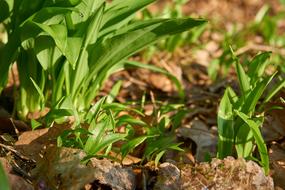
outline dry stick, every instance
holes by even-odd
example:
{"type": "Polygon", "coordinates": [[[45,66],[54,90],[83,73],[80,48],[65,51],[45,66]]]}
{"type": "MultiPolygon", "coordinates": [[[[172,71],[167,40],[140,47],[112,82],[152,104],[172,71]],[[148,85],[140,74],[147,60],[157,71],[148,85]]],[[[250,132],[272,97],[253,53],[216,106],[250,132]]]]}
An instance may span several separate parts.
{"type": "Polygon", "coordinates": [[[13,153],[22,159],[27,161],[31,161],[35,163],[36,161],[29,158],[21,154],[11,146],[0,143],[0,147],[1,147],[13,153]]]}
{"type": "MultiPolygon", "coordinates": [[[[15,161],[16,160],[10,159],[9,163],[10,163],[14,171],[19,174],[26,178],[27,182],[30,182],[28,183],[32,184],[32,178],[30,173],[28,173],[21,168],[15,161]]],[[[16,150],[11,146],[10,146],[0,143],[0,147],[1,147],[9,151],[11,151],[7,154],[11,154],[11,152],[15,154],[17,156],[21,158],[22,160],[31,161],[34,163],[36,163],[35,160],[30,159],[27,157],[23,155],[22,155],[16,150]]]]}
{"type": "Polygon", "coordinates": [[[260,51],[270,51],[277,54],[284,56],[285,56],[285,50],[284,48],[280,48],[271,46],[263,45],[251,43],[248,44],[243,47],[242,47],[236,51],[236,55],[240,55],[246,52],[251,50],[260,51]]]}

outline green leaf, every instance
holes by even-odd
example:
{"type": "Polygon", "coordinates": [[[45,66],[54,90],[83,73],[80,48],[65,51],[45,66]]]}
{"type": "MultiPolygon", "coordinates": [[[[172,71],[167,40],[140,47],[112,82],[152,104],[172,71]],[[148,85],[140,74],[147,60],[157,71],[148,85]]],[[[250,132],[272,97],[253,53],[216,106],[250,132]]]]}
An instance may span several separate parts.
{"type": "Polygon", "coordinates": [[[85,76],[89,70],[88,60],[88,56],[87,47],[91,44],[92,44],[96,43],[98,36],[99,31],[101,26],[101,22],[102,20],[105,7],[105,4],[102,4],[101,7],[90,16],[87,28],[85,32],[84,33],[84,38],[80,53],[78,62],[76,66],[78,66],[77,67],[74,73],[72,80],[71,80],[73,84],[71,87],[71,92],[73,97],[74,97],[78,94],[75,93],[79,91],[80,84],[82,84],[83,79],[86,78],[85,76]]]}
{"type": "Polygon", "coordinates": [[[218,132],[219,136],[217,157],[221,159],[222,159],[226,157],[232,155],[232,151],[234,143],[234,133],[233,108],[232,104],[230,100],[230,92],[229,88],[227,88],[221,101],[219,106],[218,113],[218,132]]]}
{"type": "Polygon", "coordinates": [[[251,85],[253,85],[257,82],[260,77],[262,77],[266,68],[266,66],[270,63],[267,60],[270,58],[271,54],[271,52],[265,52],[260,54],[259,54],[253,58],[253,59],[249,64],[248,77],[249,75],[251,85]]]}
{"type": "MultiPolygon", "coordinates": [[[[87,83],[88,82],[92,81],[93,77],[103,68],[111,68],[114,64],[118,63],[133,54],[150,44],[165,36],[182,32],[206,22],[203,20],[196,20],[190,18],[186,19],[162,19],[149,22],[140,22],[140,24],[136,23],[133,25],[124,29],[121,34],[114,37],[105,41],[100,41],[99,43],[93,51],[90,64],[90,75],[87,79],[87,83]]],[[[117,32],[120,33],[120,31],[117,32]]]]}
{"type": "Polygon", "coordinates": [[[165,153],[166,151],[165,150],[160,152],[155,156],[155,161],[154,162],[156,167],[157,167],[160,160],[165,153]]]}
{"type": "Polygon", "coordinates": [[[139,63],[141,62],[131,61],[126,61],[126,66],[131,66],[141,68],[147,69],[149,70],[163,74],[170,78],[172,81],[176,86],[178,90],[179,94],[182,99],[184,99],[185,93],[184,95],[184,90],[181,83],[180,82],[176,77],[167,71],[158,67],[154,65],[139,63]]]}
{"type": "Polygon", "coordinates": [[[107,103],[112,103],[115,99],[115,98],[118,94],[122,85],[122,81],[117,81],[119,82],[116,82],[114,86],[112,88],[107,97],[106,102],[107,103]]]}
{"type": "Polygon", "coordinates": [[[86,119],[87,123],[91,123],[92,120],[95,120],[96,121],[98,117],[99,113],[102,108],[103,104],[105,104],[106,100],[107,97],[105,97],[107,96],[103,97],[92,106],[89,110],[86,116],[86,119]]]}
{"type": "Polygon", "coordinates": [[[250,94],[246,98],[244,102],[244,106],[242,107],[241,111],[246,114],[253,114],[255,110],[256,105],[257,105],[259,99],[260,99],[264,92],[267,86],[274,77],[276,74],[276,73],[268,77],[262,81],[257,84],[255,88],[251,90],[250,94]]]}
{"type": "MultiPolygon", "coordinates": [[[[56,45],[65,57],[66,55],[67,57],[66,53],[67,43],[67,30],[65,26],[66,25],[60,24],[50,25],[46,25],[41,23],[31,22],[40,28],[50,36],[51,36],[54,41],[56,45]]],[[[69,59],[69,57],[66,58],[69,59]]],[[[71,62],[70,59],[69,61],[71,62]]]]}
{"type": "Polygon", "coordinates": [[[145,122],[139,119],[136,119],[129,115],[123,115],[117,118],[117,123],[116,125],[118,126],[122,126],[123,124],[136,125],[145,127],[148,126],[145,122]]]}
{"type": "Polygon", "coordinates": [[[107,133],[107,129],[109,128],[110,123],[108,122],[103,122],[96,124],[95,125],[95,121],[93,121],[90,126],[90,127],[89,131],[92,133],[87,140],[85,145],[84,148],[84,152],[85,150],[87,154],[91,155],[95,155],[100,151],[101,151],[109,146],[115,142],[119,141],[120,140],[124,140],[124,138],[128,135],[126,134],[114,133],[113,131],[109,133],[107,133]]]}
{"type": "Polygon", "coordinates": [[[59,20],[56,19],[55,20],[55,16],[59,15],[63,15],[62,16],[60,20],[63,20],[64,19],[64,15],[73,12],[77,12],[79,11],[75,8],[65,7],[44,7],[22,22],[20,26],[23,26],[26,22],[33,21],[37,23],[52,24],[59,23],[59,20]]]}
{"type": "Polygon", "coordinates": [[[267,4],[264,4],[259,10],[256,15],[255,18],[254,22],[256,23],[254,24],[261,24],[262,21],[268,12],[270,8],[271,7],[267,4]]]}
{"type": "Polygon", "coordinates": [[[266,144],[265,143],[259,128],[260,125],[243,113],[238,111],[235,111],[235,112],[250,128],[252,132],[257,145],[261,160],[261,163],[264,169],[266,175],[270,174],[269,173],[269,158],[266,144]]]}
{"type": "Polygon", "coordinates": [[[279,81],[278,82],[269,92],[264,101],[264,103],[265,103],[269,102],[272,98],[273,97],[283,88],[284,88],[285,84],[285,79],[283,79],[279,81]]]}
{"type": "Polygon", "coordinates": [[[247,95],[247,94],[250,90],[250,84],[249,79],[244,70],[241,64],[240,63],[236,61],[235,64],[237,72],[238,77],[241,90],[241,91],[244,97],[245,96],[247,95]]]}
{"type": "Polygon", "coordinates": [[[142,136],[138,137],[129,141],[122,146],[121,149],[122,158],[127,157],[125,156],[129,153],[138,146],[144,142],[147,138],[152,137],[150,136],[142,136]]]}
{"type": "Polygon", "coordinates": [[[250,89],[250,83],[249,79],[244,70],[242,66],[239,61],[239,60],[235,55],[233,50],[231,46],[230,49],[232,56],[233,61],[234,59],[237,74],[239,81],[240,86],[242,94],[243,94],[243,97],[247,97],[246,96],[250,89]]]}
{"type": "Polygon", "coordinates": [[[102,28],[112,27],[112,29],[115,29],[119,27],[117,24],[122,22],[129,21],[129,19],[126,19],[135,13],[140,9],[150,4],[157,0],[142,0],[138,1],[128,0],[117,0],[108,5],[105,15],[104,13],[103,25],[104,27],[102,28]]]}
{"type": "MultiPolygon", "coordinates": [[[[247,124],[242,121],[244,120],[237,120],[238,123],[240,121],[239,125],[240,125],[238,129],[235,141],[235,147],[237,152],[237,156],[243,158],[248,158],[252,156],[252,152],[254,151],[253,135],[250,129],[247,124]]],[[[240,119],[239,117],[238,119],[240,119]]]]}
{"type": "Polygon", "coordinates": [[[0,0],[0,11],[1,9],[0,18],[0,23],[1,23],[6,19],[9,17],[9,6],[5,0],[0,0]]]}
{"type": "Polygon", "coordinates": [[[10,187],[7,176],[6,175],[6,174],[1,162],[0,163],[0,189],[3,190],[10,190],[10,187]]]}
{"type": "Polygon", "coordinates": [[[46,101],[45,100],[45,98],[42,90],[33,79],[31,76],[30,79],[32,82],[35,88],[39,95],[42,102],[46,101]]]}
{"type": "Polygon", "coordinates": [[[51,37],[47,36],[39,36],[39,37],[35,39],[35,51],[37,58],[39,61],[44,70],[51,69],[62,54],[60,52],[55,46],[54,40],[51,37]]]}
{"type": "Polygon", "coordinates": [[[43,125],[39,122],[33,119],[31,121],[31,126],[32,130],[34,130],[39,127],[43,125]]]}

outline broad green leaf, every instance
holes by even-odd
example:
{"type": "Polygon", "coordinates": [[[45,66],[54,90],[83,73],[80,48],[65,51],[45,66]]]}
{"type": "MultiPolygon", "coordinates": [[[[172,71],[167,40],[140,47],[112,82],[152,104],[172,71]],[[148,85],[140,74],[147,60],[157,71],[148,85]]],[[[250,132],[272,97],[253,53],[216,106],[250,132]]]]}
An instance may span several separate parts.
{"type": "Polygon", "coordinates": [[[83,1],[84,0],[56,0],[55,3],[56,6],[61,7],[73,7],[77,5],[83,1]]]}
{"type": "Polygon", "coordinates": [[[219,106],[218,113],[218,132],[219,136],[217,157],[221,159],[222,159],[228,156],[232,155],[232,151],[234,143],[234,133],[233,108],[232,104],[230,100],[229,88],[227,88],[221,101],[219,106]]]}
{"type": "Polygon", "coordinates": [[[206,21],[202,20],[196,20],[189,18],[187,19],[164,19],[153,21],[149,23],[144,22],[142,25],[135,24],[136,30],[126,32],[118,36],[112,38],[105,41],[100,41],[94,50],[95,55],[91,59],[91,71],[90,76],[87,81],[91,81],[95,74],[99,71],[104,67],[110,67],[126,58],[140,50],[146,46],[156,41],[162,37],[172,34],[174,34],[185,31],[196,26],[202,25],[206,21]]]}
{"type": "Polygon", "coordinates": [[[64,118],[66,116],[72,116],[73,114],[73,110],[69,109],[52,109],[45,117],[46,123],[51,124],[55,119],[64,118]]]}
{"type": "Polygon", "coordinates": [[[107,35],[106,34],[117,30],[126,24],[131,20],[133,15],[140,9],[157,0],[142,0],[138,1],[128,0],[117,0],[107,5],[106,13],[104,14],[102,31],[99,36],[107,35]]]}
{"type": "Polygon", "coordinates": [[[136,148],[138,146],[144,142],[147,138],[152,137],[150,136],[141,136],[139,137],[138,137],[129,141],[126,142],[121,148],[121,150],[122,158],[126,157],[126,155],[136,148]]]}
{"type": "Polygon", "coordinates": [[[235,147],[237,152],[237,156],[240,158],[248,158],[252,156],[252,153],[254,149],[253,136],[253,135],[250,129],[247,124],[242,121],[244,120],[238,120],[239,118],[237,120],[238,123],[239,121],[239,125],[235,140],[235,147]]]}
{"type": "Polygon", "coordinates": [[[51,69],[62,54],[61,53],[55,46],[55,44],[52,38],[48,36],[39,36],[35,41],[35,52],[40,63],[44,70],[51,69]]]}
{"type": "Polygon", "coordinates": [[[88,129],[89,131],[92,135],[89,136],[84,147],[84,151],[88,153],[89,154],[96,154],[96,153],[98,149],[99,144],[101,140],[102,139],[105,132],[106,127],[107,127],[105,122],[103,122],[96,124],[97,123],[93,120],[90,125],[89,129],[88,129]]]}
{"type": "MultiPolygon", "coordinates": [[[[90,60],[90,73],[87,77],[85,81],[86,85],[84,86],[82,91],[87,95],[86,99],[88,104],[94,97],[98,91],[100,87],[109,74],[112,74],[111,71],[116,71],[116,65],[121,64],[128,57],[150,44],[153,43],[163,37],[185,31],[196,26],[199,26],[207,21],[201,20],[197,20],[189,18],[187,19],[159,19],[151,21],[145,21],[132,24],[124,28],[117,32],[116,36],[109,39],[104,40],[102,39],[95,44],[96,45],[89,55],[91,55],[90,60]],[[90,85],[94,87],[87,89],[89,84],[98,84],[98,86],[90,85]]],[[[180,89],[180,93],[182,92],[180,89]]]]}
{"type": "Polygon", "coordinates": [[[95,148],[94,146],[92,150],[90,151],[92,152],[86,152],[92,155],[95,155],[100,151],[104,149],[114,143],[121,140],[124,140],[127,135],[126,134],[113,133],[109,134],[105,136],[104,137],[95,148]]]}
{"type": "Polygon", "coordinates": [[[271,52],[266,52],[259,54],[253,58],[253,59],[249,64],[249,66],[248,75],[251,81],[250,80],[251,85],[254,85],[257,81],[258,83],[258,79],[263,76],[266,66],[269,64],[268,59],[271,55],[271,52]]]}
{"type": "Polygon", "coordinates": [[[252,132],[257,145],[261,160],[261,163],[264,169],[266,175],[270,174],[269,173],[269,158],[266,144],[265,144],[264,140],[260,131],[259,125],[253,120],[243,113],[238,111],[235,111],[235,112],[250,128],[252,132]]]}
{"type": "Polygon", "coordinates": [[[73,69],[75,69],[76,64],[79,58],[81,48],[82,44],[82,38],[76,37],[68,37],[67,40],[67,47],[69,47],[65,49],[65,53],[68,60],[71,65],[72,65],[73,69]]]}
{"type": "Polygon", "coordinates": [[[96,43],[98,34],[101,26],[101,22],[102,20],[105,7],[105,4],[101,4],[103,5],[91,16],[90,15],[88,26],[86,32],[85,30],[85,34],[79,57],[78,64],[77,62],[77,67],[73,76],[72,81],[73,84],[71,88],[71,92],[73,97],[74,97],[78,94],[75,93],[79,90],[78,86],[79,87],[85,77],[85,76],[89,70],[88,61],[88,56],[87,47],[91,44],[92,44],[96,43]]]}
{"type": "Polygon", "coordinates": [[[142,116],[144,116],[144,114],[139,111],[140,110],[134,109],[126,105],[120,103],[112,102],[114,103],[105,104],[101,107],[104,109],[107,109],[115,111],[125,111],[127,110],[132,111],[142,116]]]}
{"type": "Polygon", "coordinates": [[[72,63],[68,56],[67,54],[66,56],[67,40],[67,30],[65,26],[61,24],[51,25],[47,25],[39,23],[33,22],[31,22],[40,28],[50,36],[51,36],[59,50],[61,51],[63,55],[67,57],[68,60],[72,63]]]}
{"type": "Polygon", "coordinates": [[[64,19],[64,15],[73,12],[77,12],[79,11],[75,8],[67,7],[44,7],[32,15],[24,21],[22,22],[20,26],[22,26],[27,22],[32,21],[37,23],[54,24],[59,23],[58,20],[50,22],[49,21],[53,20],[54,17],[58,15],[62,15],[62,20],[64,19]]]}
{"type": "Polygon", "coordinates": [[[254,89],[252,89],[252,90],[246,98],[244,104],[244,105],[241,110],[243,113],[252,115],[254,113],[256,105],[257,105],[259,99],[260,99],[264,92],[267,86],[274,77],[276,73],[268,77],[261,82],[258,83],[254,89]]]}

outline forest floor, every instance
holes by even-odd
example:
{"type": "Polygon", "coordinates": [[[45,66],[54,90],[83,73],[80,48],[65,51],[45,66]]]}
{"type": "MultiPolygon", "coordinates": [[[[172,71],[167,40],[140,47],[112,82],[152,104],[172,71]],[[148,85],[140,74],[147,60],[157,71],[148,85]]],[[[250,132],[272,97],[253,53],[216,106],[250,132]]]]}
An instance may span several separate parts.
{"type": "MultiPolygon", "coordinates": [[[[149,58],[145,57],[147,50],[135,55],[131,59],[155,65],[165,69],[178,78],[185,88],[186,96],[185,100],[187,109],[191,110],[183,120],[182,126],[177,129],[177,142],[183,142],[182,147],[184,152],[169,151],[162,159],[161,164],[156,168],[153,163],[140,164],[141,159],[139,150],[125,158],[121,164],[105,159],[92,158],[87,165],[80,164],[85,155],[83,151],[70,148],[56,148],[56,137],[71,126],[55,126],[49,129],[39,129],[32,131],[26,123],[8,117],[12,104],[10,91],[15,81],[11,79],[0,101],[0,159],[10,179],[13,189],[38,189],[42,190],[55,189],[177,189],[278,189],[285,189],[285,110],[274,110],[267,113],[262,131],[270,152],[270,173],[268,177],[264,175],[261,167],[253,161],[247,161],[230,157],[223,160],[213,159],[208,163],[209,158],[216,156],[217,138],[217,111],[219,102],[226,87],[231,86],[236,90],[238,85],[234,69],[230,68],[226,75],[221,71],[217,71],[215,81],[208,74],[210,65],[214,59],[218,59],[224,52],[225,33],[237,27],[240,32],[251,22],[255,19],[256,15],[265,3],[270,6],[270,15],[275,15],[285,10],[277,0],[218,0],[190,0],[183,8],[184,14],[193,16],[205,18],[210,22],[195,44],[186,44],[172,52],[158,48],[149,58]],[[18,137],[11,139],[11,135],[18,137]]],[[[139,101],[145,93],[148,100],[145,105],[144,111],[146,115],[150,115],[154,108],[161,106],[160,102],[172,104],[178,103],[179,98],[174,84],[166,76],[143,69],[132,69],[113,74],[106,84],[100,95],[106,95],[116,81],[123,80],[122,88],[116,100],[120,102],[133,101],[139,101]]],[[[235,51],[240,55],[244,53],[250,56],[267,49],[273,50],[273,53],[280,54],[285,51],[284,47],[273,47],[266,42],[259,33],[249,33],[241,40],[246,42],[235,51]]],[[[167,1],[163,0],[150,7],[151,12],[160,12],[167,1]]],[[[285,21],[278,23],[278,29],[281,34],[285,32],[285,21]]],[[[285,93],[284,88],[271,104],[274,105],[285,93]]],[[[146,116],[145,121],[152,120],[146,116]]]]}

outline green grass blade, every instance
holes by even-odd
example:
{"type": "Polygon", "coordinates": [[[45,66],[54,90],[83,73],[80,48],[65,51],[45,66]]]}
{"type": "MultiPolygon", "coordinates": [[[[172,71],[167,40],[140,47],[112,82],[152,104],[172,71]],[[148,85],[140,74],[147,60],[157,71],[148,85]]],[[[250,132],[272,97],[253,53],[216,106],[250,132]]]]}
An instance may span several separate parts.
{"type": "Polygon", "coordinates": [[[250,89],[250,83],[249,79],[244,70],[242,66],[239,61],[239,60],[235,55],[233,50],[230,46],[230,48],[232,56],[233,61],[234,59],[235,65],[235,66],[239,82],[241,90],[243,96],[246,97],[246,96],[250,89]]]}
{"type": "Polygon", "coordinates": [[[269,93],[266,97],[264,101],[264,103],[265,103],[269,102],[272,98],[274,96],[283,88],[284,88],[285,84],[285,79],[283,79],[279,81],[273,88],[274,89],[271,89],[269,93]]]}
{"type": "Polygon", "coordinates": [[[141,68],[147,69],[149,70],[163,74],[170,78],[172,81],[176,86],[179,93],[179,95],[183,100],[185,96],[183,87],[179,80],[173,75],[167,71],[163,69],[153,65],[140,63],[141,62],[131,61],[126,61],[126,65],[124,66],[131,66],[141,68]]]}
{"type": "Polygon", "coordinates": [[[261,160],[261,163],[264,169],[265,174],[268,175],[269,173],[269,158],[266,144],[265,143],[259,128],[259,125],[253,120],[243,113],[238,111],[235,111],[235,112],[250,128],[252,132],[257,145],[261,160]]]}
{"type": "Polygon", "coordinates": [[[41,102],[44,103],[45,102],[45,98],[43,92],[43,91],[37,84],[33,79],[31,76],[30,79],[32,82],[36,90],[40,97],[41,102]]]}

